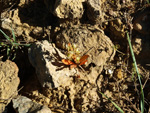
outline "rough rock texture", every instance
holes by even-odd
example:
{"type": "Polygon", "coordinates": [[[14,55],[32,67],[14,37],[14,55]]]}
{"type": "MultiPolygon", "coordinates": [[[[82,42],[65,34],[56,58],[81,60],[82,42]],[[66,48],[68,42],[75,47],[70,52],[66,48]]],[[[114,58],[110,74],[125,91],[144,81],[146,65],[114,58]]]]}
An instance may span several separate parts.
{"type": "Polygon", "coordinates": [[[55,46],[49,43],[47,42],[49,41],[38,42],[32,46],[29,50],[29,58],[31,63],[36,69],[37,75],[40,82],[43,87],[48,87],[52,88],[53,87],[57,87],[61,85],[64,86],[68,86],[72,80],[71,76],[77,76],[79,75],[81,79],[83,79],[92,83],[95,83],[98,76],[101,72],[103,68],[103,65],[105,65],[106,61],[109,61],[113,59],[115,52],[114,48],[113,50],[113,45],[110,39],[102,33],[101,32],[100,30],[92,28],[89,27],[90,31],[86,28],[80,27],[81,28],[76,27],[73,28],[67,29],[63,31],[59,34],[57,35],[56,40],[57,46],[63,48],[61,49],[66,49],[65,47],[69,42],[73,44],[76,44],[78,48],[82,55],[86,53],[89,57],[86,65],[81,68],[80,67],[76,68],[70,70],[69,66],[67,66],[61,62],[62,59],[66,59],[66,56],[59,51],[55,46]]]}
{"type": "Polygon", "coordinates": [[[22,96],[18,96],[17,98],[12,100],[14,109],[15,109],[17,113],[51,113],[51,110],[47,107],[34,102],[30,99],[26,97],[22,96]]]}
{"type": "Polygon", "coordinates": [[[26,23],[22,23],[20,18],[19,15],[19,10],[17,9],[13,11],[11,11],[10,15],[5,16],[7,13],[8,12],[3,12],[2,14],[2,18],[4,15],[5,18],[2,22],[2,28],[6,30],[8,30],[12,35],[12,30],[13,28],[16,37],[18,37],[23,36],[24,40],[29,41],[34,41],[34,39],[30,36],[30,32],[31,34],[32,30],[35,30],[35,28],[31,26],[30,26],[26,23]]]}
{"type": "Polygon", "coordinates": [[[142,64],[146,65],[145,64],[149,66],[150,62],[150,59],[149,61],[150,56],[149,51],[150,53],[149,47],[150,49],[150,44],[149,35],[140,35],[136,37],[134,37],[134,38],[132,42],[133,42],[133,50],[137,56],[136,57],[138,63],[142,64]]]}
{"type": "Polygon", "coordinates": [[[73,102],[74,108],[79,112],[90,112],[88,111],[92,112],[96,112],[97,108],[101,107],[100,106],[100,104],[99,97],[97,91],[97,87],[94,87],[94,84],[93,86],[90,84],[83,81],[81,82],[82,81],[78,82],[79,84],[73,87],[71,88],[73,88],[70,93],[70,98],[73,102]],[[90,103],[90,107],[89,105],[90,103]]]}
{"type": "Polygon", "coordinates": [[[140,38],[135,38],[134,41],[133,46],[133,50],[136,55],[139,55],[142,49],[141,47],[142,43],[142,39],[140,38]]]}
{"type": "Polygon", "coordinates": [[[114,46],[110,39],[105,35],[101,31],[101,30],[95,27],[95,28],[91,26],[87,27],[87,28],[83,26],[74,26],[74,27],[63,30],[62,32],[57,35],[56,40],[56,45],[62,49],[66,49],[66,44],[70,43],[75,44],[79,49],[79,50],[83,56],[85,54],[89,55],[89,57],[86,65],[85,66],[86,69],[88,73],[87,76],[88,77],[90,81],[94,83],[97,77],[101,72],[103,68],[103,64],[104,66],[108,60],[109,61],[112,60],[115,54],[114,46]]]}
{"type": "Polygon", "coordinates": [[[89,63],[94,63],[94,65],[99,66],[103,65],[105,64],[107,60],[112,60],[114,56],[115,52],[114,50],[114,46],[110,39],[105,35],[104,34],[101,30],[95,27],[90,26],[86,28],[87,27],[81,26],[75,26],[64,30],[56,36],[56,44],[59,48],[64,49],[66,49],[66,45],[69,43],[76,44],[76,45],[81,53],[81,54],[85,54],[86,53],[90,56],[88,60],[87,65],[91,64],[89,63]]]}
{"type": "Polygon", "coordinates": [[[83,9],[82,1],[84,0],[59,0],[53,1],[45,0],[45,3],[48,9],[55,15],[60,18],[65,19],[70,19],[81,18],[83,14],[84,10],[83,9]]]}
{"type": "Polygon", "coordinates": [[[47,104],[52,108],[58,108],[59,110],[59,106],[63,106],[62,109],[66,110],[66,113],[68,109],[71,112],[90,112],[95,113],[97,110],[101,105],[99,99],[100,99],[98,94],[97,93],[97,87],[94,85],[79,78],[76,78],[76,76],[72,83],[68,86],[64,88],[65,87],[60,87],[52,89],[52,90],[50,89],[44,90],[47,91],[46,94],[47,98],[50,99],[47,104]]]}
{"type": "Polygon", "coordinates": [[[47,41],[46,40],[42,42],[38,42],[32,46],[29,50],[29,59],[31,63],[36,69],[37,75],[40,82],[43,87],[51,87],[49,88],[57,87],[61,85],[67,85],[69,83],[70,75],[70,73],[75,74],[77,72],[74,70],[68,70],[67,71],[71,72],[69,73],[65,71],[66,69],[62,69],[64,68],[64,66],[61,61],[62,58],[65,58],[65,55],[64,55],[53,45],[47,41]]]}
{"type": "Polygon", "coordinates": [[[20,82],[19,78],[18,77],[18,68],[16,64],[8,60],[5,62],[0,61],[0,101],[1,99],[0,106],[0,111],[1,113],[4,109],[6,104],[7,105],[10,102],[13,97],[13,96],[17,95],[18,92],[17,91],[18,86],[20,82]]]}
{"type": "Polygon", "coordinates": [[[87,15],[89,19],[90,20],[95,22],[96,21],[100,22],[101,21],[102,22],[104,14],[103,13],[101,7],[101,0],[88,0],[86,1],[87,5],[87,15]]]}
{"type": "Polygon", "coordinates": [[[85,7],[86,5],[87,9],[85,9],[88,17],[90,21],[94,22],[98,21],[96,22],[102,22],[104,19],[104,13],[102,12],[101,5],[101,0],[55,0],[57,1],[51,0],[52,1],[48,0],[44,0],[45,4],[46,5],[48,10],[52,13],[58,17],[62,19],[70,19],[81,18],[84,12],[84,8],[83,5],[85,2],[85,7]]]}
{"type": "MultiPolygon", "coordinates": [[[[100,106],[99,97],[97,93],[97,91],[96,82],[92,83],[91,84],[91,80],[95,80],[98,76],[94,76],[94,78],[86,74],[86,69],[84,73],[80,68],[71,69],[70,71],[69,66],[64,65],[61,61],[62,58],[66,58],[66,56],[60,52],[60,50],[56,48],[54,44],[53,45],[51,44],[47,41],[43,41],[41,42],[37,42],[36,44],[32,45],[31,49],[29,51],[29,57],[30,61],[35,68],[37,73],[37,77],[40,82],[42,86],[49,87],[45,89],[44,90],[44,95],[46,96],[44,99],[43,95],[38,94],[40,93],[34,93],[37,98],[39,98],[40,103],[44,103],[43,102],[51,108],[55,109],[58,112],[56,109],[60,110],[60,106],[65,112],[65,109],[67,113],[69,108],[70,112],[78,111],[77,112],[87,111],[96,112],[97,108],[101,107],[100,106]],[[90,107],[89,105],[90,102],[90,107]]],[[[99,80],[100,85],[102,80],[99,80]]]]}
{"type": "MultiPolygon", "coordinates": [[[[46,28],[44,32],[43,30],[43,28],[41,26],[48,23],[43,23],[46,22],[44,18],[46,14],[45,12],[47,11],[46,7],[44,5],[44,1],[43,4],[39,1],[33,0],[32,1],[28,0],[16,0],[20,2],[19,5],[18,3],[19,8],[14,8],[13,10],[9,10],[9,12],[8,14],[8,10],[2,12],[1,15],[2,20],[1,22],[1,26],[4,31],[5,29],[5,32],[7,35],[12,34],[12,28],[14,31],[15,35],[17,38],[17,40],[19,40],[27,42],[32,42],[39,38],[43,37],[44,39],[47,35],[48,34],[50,34],[50,32],[51,26],[47,26],[47,30],[46,28]],[[29,4],[28,7],[25,7],[26,2],[32,2],[31,7],[29,4]],[[39,6],[34,6],[35,4],[39,6]],[[31,12],[29,10],[30,8],[31,12]],[[46,34],[45,34],[43,33],[45,32],[46,34]],[[35,17],[36,14],[36,19],[35,17]],[[39,5],[40,3],[40,7],[39,5]]],[[[11,1],[9,0],[6,2],[11,1]]],[[[48,20],[49,22],[49,19],[48,20]]]]}

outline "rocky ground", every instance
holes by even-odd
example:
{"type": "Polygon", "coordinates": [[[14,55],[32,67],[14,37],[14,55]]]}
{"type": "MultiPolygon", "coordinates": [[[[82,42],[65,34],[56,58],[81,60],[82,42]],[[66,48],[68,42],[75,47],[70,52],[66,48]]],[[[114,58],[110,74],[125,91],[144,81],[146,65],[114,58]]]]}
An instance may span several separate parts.
{"type": "Polygon", "coordinates": [[[131,40],[143,86],[145,103],[144,112],[149,113],[150,89],[149,71],[150,67],[150,42],[149,38],[150,34],[150,17],[148,0],[43,0],[7,0],[3,1],[0,1],[0,11],[1,17],[0,26],[2,31],[10,37],[10,40],[5,38],[2,32],[0,34],[0,88],[0,112],[9,113],[77,113],[116,113],[120,111],[113,105],[112,101],[116,103],[125,113],[140,113],[140,85],[132,60],[127,39],[127,32],[131,39],[131,40]],[[100,93],[106,94],[107,98],[100,93]],[[15,34],[16,40],[13,37],[15,34]]]}

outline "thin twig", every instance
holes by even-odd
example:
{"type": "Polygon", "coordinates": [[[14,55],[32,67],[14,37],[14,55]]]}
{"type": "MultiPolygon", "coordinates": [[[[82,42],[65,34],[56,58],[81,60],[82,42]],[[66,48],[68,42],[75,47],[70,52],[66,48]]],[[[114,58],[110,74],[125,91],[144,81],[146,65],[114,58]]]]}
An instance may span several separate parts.
{"type": "Polygon", "coordinates": [[[147,79],[145,81],[143,85],[143,90],[146,84],[149,79],[150,73],[148,73],[147,79]]]}
{"type": "Polygon", "coordinates": [[[123,98],[126,100],[130,103],[133,109],[138,113],[140,113],[140,110],[136,108],[136,107],[131,101],[129,98],[129,97],[126,96],[124,92],[122,92],[126,98],[123,98]]]}

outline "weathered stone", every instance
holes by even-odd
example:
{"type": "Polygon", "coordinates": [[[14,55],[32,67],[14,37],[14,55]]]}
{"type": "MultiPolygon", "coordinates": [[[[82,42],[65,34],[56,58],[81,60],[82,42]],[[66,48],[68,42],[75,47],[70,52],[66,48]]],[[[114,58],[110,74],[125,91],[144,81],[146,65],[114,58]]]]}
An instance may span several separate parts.
{"type": "MultiPolygon", "coordinates": [[[[39,25],[35,26],[31,25],[31,23],[36,23],[33,18],[33,22],[27,22],[30,20],[28,20],[29,18],[25,15],[19,13],[22,12],[21,9],[15,8],[17,9],[10,10],[8,14],[8,11],[6,11],[2,12],[1,17],[3,21],[2,21],[1,25],[2,29],[7,30],[5,31],[10,32],[5,34],[12,34],[12,29],[13,29],[15,36],[23,39],[19,39],[26,42],[32,42],[39,38],[40,37],[41,39],[42,35],[44,37],[47,35],[43,35],[43,28],[39,25]],[[25,20],[27,21],[22,21],[25,20]]],[[[50,34],[50,25],[48,29],[45,29],[45,32],[48,34],[50,34]]],[[[26,1],[22,0],[19,2],[23,2],[19,5],[24,4],[26,3],[24,2],[26,1]]],[[[37,23],[42,24],[41,22],[37,22],[37,23]]],[[[41,20],[40,18],[39,20],[41,20]]]]}
{"type": "Polygon", "coordinates": [[[105,35],[101,31],[101,30],[95,27],[87,27],[87,28],[80,26],[74,26],[74,27],[67,29],[63,30],[62,32],[57,35],[56,40],[56,45],[62,49],[67,49],[65,48],[68,43],[76,44],[76,45],[83,56],[85,53],[89,55],[88,61],[86,65],[87,68],[89,66],[90,70],[91,76],[93,75],[92,73],[95,69],[97,73],[97,74],[94,74],[94,77],[101,72],[101,67],[108,61],[112,60],[115,54],[114,46],[110,39],[105,35]],[[90,66],[88,65],[92,65],[90,66]]]}
{"type": "MultiPolygon", "coordinates": [[[[50,98],[50,102],[48,104],[51,108],[55,108],[56,111],[58,111],[61,109],[58,107],[57,109],[57,105],[58,106],[63,106],[63,109],[69,110],[68,109],[74,113],[75,112],[83,112],[83,111],[87,113],[95,113],[97,110],[101,105],[100,99],[98,94],[97,93],[97,89],[96,85],[94,85],[88,82],[89,81],[83,81],[85,80],[75,77],[73,78],[75,78],[71,84],[69,86],[65,87],[60,86],[60,87],[52,89],[48,89],[44,91],[47,91],[45,92],[47,97],[50,98]]],[[[102,79],[100,78],[101,80],[99,81],[102,81],[102,79]]],[[[60,112],[62,113],[62,111],[60,112]]]]}
{"type": "Polygon", "coordinates": [[[74,70],[69,70],[68,68],[64,68],[64,64],[62,64],[61,59],[66,57],[53,45],[47,41],[45,40],[46,41],[38,42],[32,46],[29,50],[29,59],[32,65],[36,68],[37,76],[40,82],[43,87],[51,87],[49,88],[57,87],[61,85],[67,85],[68,82],[69,84],[70,74],[74,74],[77,72],[74,70]]]}
{"type": "Polygon", "coordinates": [[[16,113],[51,113],[51,110],[47,107],[34,102],[30,99],[26,97],[22,96],[18,96],[17,98],[12,100],[14,109],[18,112],[16,113]]]}
{"type": "Polygon", "coordinates": [[[86,1],[87,5],[87,15],[89,19],[90,20],[94,22],[98,21],[96,22],[101,22],[105,19],[103,19],[104,17],[104,13],[102,12],[101,5],[101,0],[88,0],[86,1]]]}
{"type": "Polygon", "coordinates": [[[72,76],[80,76],[80,78],[86,81],[89,81],[94,84],[98,76],[101,72],[103,68],[103,65],[105,65],[106,61],[109,61],[113,59],[115,52],[116,51],[112,48],[114,47],[110,39],[101,32],[100,30],[92,28],[89,27],[89,29],[80,27],[81,28],[75,27],[73,28],[67,29],[63,31],[56,37],[56,40],[57,46],[63,48],[61,49],[65,49],[65,48],[68,43],[75,44],[76,44],[79,49],[81,53],[81,55],[85,54],[85,53],[89,55],[89,57],[87,62],[85,66],[74,68],[70,70],[69,66],[66,65],[61,62],[62,59],[66,59],[65,55],[61,53],[61,51],[47,41],[38,42],[32,46],[29,50],[29,57],[30,61],[32,64],[36,69],[37,75],[40,82],[43,87],[47,87],[51,88],[61,86],[61,85],[65,87],[72,83],[72,76]]]}
{"type": "Polygon", "coordinates": [[[83,11],[83,6],[82,4],[83,0],[54,0],[56,1],[45,0],[45,3],[48,9],[49,10],[55,15],[60,18],[63,19],[70,19],[81,18],[83,14],[84,10],[83,11]]]}
{"type": "Polygon", "coordinates": [[[4,109],[6,104],[7,105],[10,102],[12,98],[18,94],[17,89],[20,82],[19,78],[18,77],[18,68],[16,64],[15,63],[8,60],[5,62],[0,61],[0,84],[1,82],[0,87],[0,111],[1,113],[4,109]]]}
{"type": "Polygon", "coordinates": [[[135,38],[134,41],[133,46],[133,50],[136,55],[139,55],[142,49],[141,45],[142,47],[142,39],[138,38],[135,38]]]}

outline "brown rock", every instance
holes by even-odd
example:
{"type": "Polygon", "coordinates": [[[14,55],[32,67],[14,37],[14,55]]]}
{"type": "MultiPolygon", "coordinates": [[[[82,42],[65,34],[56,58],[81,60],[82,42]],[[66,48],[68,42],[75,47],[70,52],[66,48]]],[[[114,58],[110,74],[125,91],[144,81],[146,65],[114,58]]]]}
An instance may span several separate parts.
{"type": "Polygon", "coordinates": [[[88,0],[86,1],[87,5],[87,15],[89,19],[90,20],[94,22],[97,22],[95,21],[100,22],[101,20],[101,23],[104,19],[104,13],[102,12],[101,5],[101,0],[88,0]]]}
{"type": "Polygon", "coordinates": [[[67,29],[63,30],[62,32],[57,35],[56,40],[56,45],[62,49],[67,49],[65,48],[68,43],[75,44],[78,48],[82,55],[86,53],[90,55],[89,59],[88,60],[87,64],[88,66],[91,62],[92,63],[97,66],[101,66],[105,64],[107,60],[112,60],[115,52],[113,48],[114,46],[110,39],[105,35],[104,34],[101,30],[93,26],[87,27],[88,28],[81,26],[74,26],[74,27],[67,29]]]}
{"type": "Polygon", "coordinates": [[[0,61],[0,84],[1,82],[0,87],[0,101],[1,99],[0,107],[0,111],[3,111],[5,107],[5,105],[6,105],[10,102],[13,97],[13,96],[17,95],[18,92],[17,91],[18,86],[20,82],[19,78],[18,77],[18,68],[16,64],[15,63],[8,60],[5,62],[0,61]]]}
{"type": "Polygon", "coordinates": [[[52,1],[48,0],[45,0],[45,3],[48,9],[51,12],[58,17],[62,19],[70,19],[81,18],[83,14],[83,10],[84,12],[82,2],[84,0],[57,0],[53,1],[53,0],[52,1]]]}
{"type": "Polygon", "coordinates": [[[52,88],[61,86],[61,85],[65,87],[72,83],[72,79],[74,79],[70,76],[80,76],[80,78],[86,80],[84,81],[89,81],[94,84],[98,76],[101,72],[103,68],[107,61],[109,61],[113,59],[115,52],[113,44],[110,39],[101,32],[101,30],[96,29],[93,27],[86,28],[82,27],[78,28],[79,27],[74,27],[72,28],[66,29],[59,34],[57,35],[56,40],[57,46],[63,49],[67,49],[65,48],[68,43],[75,44],[81,53],[81,56],[85,54],[89,55],[88,60],[84,66],[80,66],[76,68],[74,68],[70,70],[69,66],[68,66],[61,62],[62,59],[67,59],[67,55],[64,55],[58,48],[57,49],[53,43],[53,45],[49,43],[46,41],[38,42],[32,46],[29,50],[29,58],[31,63],[36,69],[37,75],[40,82],[43,87],[47,87],[52,88]]]}

